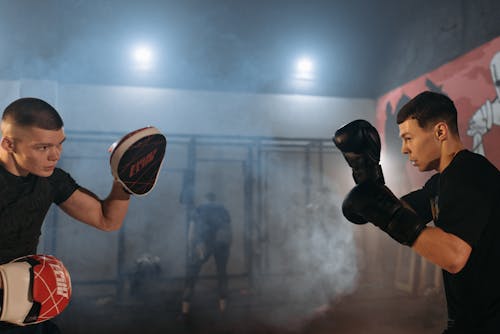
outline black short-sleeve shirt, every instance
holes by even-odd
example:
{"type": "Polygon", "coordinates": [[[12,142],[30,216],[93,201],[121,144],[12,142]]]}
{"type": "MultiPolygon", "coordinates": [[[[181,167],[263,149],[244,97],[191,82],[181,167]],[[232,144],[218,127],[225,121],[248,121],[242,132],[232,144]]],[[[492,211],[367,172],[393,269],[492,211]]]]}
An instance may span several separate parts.
{"type": "Polygon", "coordinates": [[[230,242],[230,225],[231,221],[229,213],[223,205],[215,203],[206,203],[197,207],[195,214],[196,234],[195,238],[199,241],[204,242],[209,245],[213,245],[217,241],[230,242]],[[224,235],[226,240],[220,240],[220,236],[224,235]]]}
{"type": "Polygon", "coordinates": [[[59,204],[68,199],[79,186],[69,174],[60,169],[56,168],[50,177],[42,177],[31,174],[25,177],[16,176],[6,171],[4,167],[0,165],[0,264],[8,262],[18,257],[35,253],[41,232],[41,227],[49,208],[52,203],[59,204]]]}
{"type": "Polygon", "coordinates": [[[453,274],[443,271],[443,276],[449,317],[455,320],[458,327],[471,333],[497,333],[500,329],[500,171],[484,157],[463,149],[456,155],[450,164],[442,173],[433,175],[422,189],[401,198],[409,203],[425,221],[433,219],[436,226],[462,239],[472,247],[471,255],[466,265],[459,273],[453,274]]]}

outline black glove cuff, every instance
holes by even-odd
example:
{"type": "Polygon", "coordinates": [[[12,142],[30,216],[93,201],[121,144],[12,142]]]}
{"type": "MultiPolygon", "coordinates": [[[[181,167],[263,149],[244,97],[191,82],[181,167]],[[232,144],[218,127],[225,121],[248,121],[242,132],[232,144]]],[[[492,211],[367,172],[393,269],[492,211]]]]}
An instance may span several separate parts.
{"type": "Polygon", "coordinates": [[[400,243],[407,246],[411,247],[415,241],[422,232],[426,227],[426,224],[418,217],[414,211],[406,207],[401,207],[394,215],[390,222],[389,222],[385,228],[380,227],[394,239],[400,243]]]}

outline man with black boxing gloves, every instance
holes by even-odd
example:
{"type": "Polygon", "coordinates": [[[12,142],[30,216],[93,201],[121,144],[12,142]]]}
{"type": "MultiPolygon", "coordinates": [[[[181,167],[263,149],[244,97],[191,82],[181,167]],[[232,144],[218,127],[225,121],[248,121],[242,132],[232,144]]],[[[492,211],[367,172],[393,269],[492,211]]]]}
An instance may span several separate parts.
{"type": "Polygon", "coordinates": [[[457,123],[457,111],[452,100],[441,94],[430,92],[423,92],[412,99],[398,112],[397,117],[402,145],[402,153],[408,155],[411,163],[421,171],[438,171],[426,183],[423,188],[412,192],[399,199],[385,186],[379,163],[380,153],[380,140],[376,129],[367,122],[360,120],[350,123],[337,131],[333,139],[352,168],[356,184],[343,201],[343,214],[352,222],[359,224],[372,222],[401,244],[409,246],[416,252],[443,269],[443,276],[448,312],[448,326],[443,333],[498,333],[500,326],[500,271],[498,263],[500,255],[500,175],[498,169],[485,158],[466,149],[460,139],[457,123]],[[433,219],[435,227],[425,225],[433,219]]]}
{"type": "MultiPolygon", "coordinates": [[[[69,174],[55,166],[60,158],[65,137],[62,119],[55,109],[43,100],[32,98],[21,98],[11,103],[4,111],[1,122],[0,165],[0,264],[7,263],[14,259],[27,255],[36,253],[41,227],[47,212],[52,203],[57,204],[62,210],[75,219],[104,231],[112,231],[120,228],[128,209],[130,196],[118,181],[114,181],[110,193],[106,199],[100,200],[94,194],[78,185],[69,174]]],[[[61,333],[53,323],[49,321],[38,324],[21,327],[0,322],[0,333],[61,333]]]]}

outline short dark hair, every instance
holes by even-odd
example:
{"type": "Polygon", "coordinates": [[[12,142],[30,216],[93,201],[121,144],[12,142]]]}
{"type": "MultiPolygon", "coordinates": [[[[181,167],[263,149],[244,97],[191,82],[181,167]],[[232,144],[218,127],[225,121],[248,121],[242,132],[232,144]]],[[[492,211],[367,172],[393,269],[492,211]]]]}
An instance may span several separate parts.
{"type": "Polygon", "coordinates": [[[63,120],[58,113],[55,108],[48,103],[40,99],[31,97],[24,97],[16,100],[9,104],[5,109],[2,116],[2,121],[10,121],[19,126],[32,126],[47,130],[58,130],[64,126],[63,120]]]}
{"type": "Polygon", "coordinates": [[[416,119],[420,127],[426,128],[430,125],[433,125],[440,121],[444,121],[448,126],[453,134],[459,135],[457,121],[457,110],[452,100],[447,95],[429,91],[424,91],[416,96],[404,105],[397,113],[397,124],[400,124],[409,119],[416,119]]]}

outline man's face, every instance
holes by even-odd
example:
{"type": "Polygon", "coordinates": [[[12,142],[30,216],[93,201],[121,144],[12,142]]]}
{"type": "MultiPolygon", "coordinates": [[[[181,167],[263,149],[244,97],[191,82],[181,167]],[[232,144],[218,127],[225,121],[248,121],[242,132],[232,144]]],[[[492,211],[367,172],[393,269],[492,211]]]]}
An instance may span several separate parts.
{"type": "Polygon", "coordinates": [[[47,130],[34,127],[21,127],[14,130],[11,139],[13,143],[11,152],[17,166],[19,174],[25,176],[31,173],[39,176],[46,177],[51,176],[59,160],[62,150],[62,144],[65,139],[65,135],[63,129],[53,130],[47,130]]]}
{"type": "Polygon", "coordinates": [[[418,171],[425,171],[438,170],[440,161],[441,149],[440,141],[437,138],[433,126],[429,129],[425,129],[419,126],[417,120],[413,119],[408,119],[399,125],[399,132],[402,143],[402,148],[401,150],[403,154],[408,154],[410,162],[420,170],[418,171]]]}

